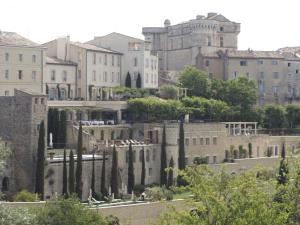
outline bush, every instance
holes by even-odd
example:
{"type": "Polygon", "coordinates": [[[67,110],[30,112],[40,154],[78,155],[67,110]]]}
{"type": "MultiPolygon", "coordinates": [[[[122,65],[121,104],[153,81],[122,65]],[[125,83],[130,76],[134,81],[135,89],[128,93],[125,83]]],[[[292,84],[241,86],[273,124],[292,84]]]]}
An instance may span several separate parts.
{"type": "Polygon", "coordinates": [[[113,215],[110,215],[106,217],[107,225],[120,225],[120,223],[118,217],[117,217],[113,215]]]}
{"type": "Polygon", "coordinates": [[[173,200],[173,192],[170,190],[166,190],[168,189],[164,190],[164,195],[167,201],[169,201],[173,200]]]}
{"type": "Polygon", "coordinates": [[[206,157],[195,157],[193,161],[193,163],[197,165],[204,164],[208,164],[208,161],[206,157]]]}
{"type": "Polygon", "coordinates": [[[36,220],[36,215],[25,208],[17,208],[5,207],[0,205],[0,224],[3,225],[38,225],[37,221],[36,220]]]}
{"type": "Polygon", "coordinates": [[[166,99],[174,99],[174,100],[178,99],[179,95],[178,97],[178,88],[172,85],[165,85],[160,88],[160,97],[166,99]]]}
{"type": "Polygon", "coordinates": [[[162,200],[165,196],[164,195],[163,189],[160,187],[154,187],[152,188],[146,188],[145,191],[146,197],[152,201],[158,201],[162,200]]]}
{"type": "Polygon", "coordinates": [[[145,190],[145,186],[143,185],[135,185],[133,189],[133,190],[136,196],[137,194],[138,196],[142,194],[145,190]]]}
{"type": "Polygon", "coordinates": [[[25,190],[21,190],[23,191],[17,193],[17,194],[13,196],[13,201],[16,202],[32,202],[36,201],[36,194],[34,193],[29,192],[25,190]]]}

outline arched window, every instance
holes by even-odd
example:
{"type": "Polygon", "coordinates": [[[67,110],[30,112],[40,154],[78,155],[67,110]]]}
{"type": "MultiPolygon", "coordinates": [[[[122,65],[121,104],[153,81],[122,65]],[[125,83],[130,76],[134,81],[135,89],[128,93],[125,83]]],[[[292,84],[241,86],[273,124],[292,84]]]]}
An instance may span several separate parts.
{"type": "Polygon", "coordinates": [[[2,192],[10,191],[9,190],[9,178],[8,177],[4,177],[2,181],[2,192]]]}

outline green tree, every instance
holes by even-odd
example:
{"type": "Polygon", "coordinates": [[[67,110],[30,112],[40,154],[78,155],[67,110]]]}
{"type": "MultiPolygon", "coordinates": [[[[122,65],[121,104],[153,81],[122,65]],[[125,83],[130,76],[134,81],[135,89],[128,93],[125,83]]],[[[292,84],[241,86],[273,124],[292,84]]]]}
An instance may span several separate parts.
{"type": "Polygon", "coordinates": [[[92,171],[91,180],[91,184],[92,196],[94,197],[96,196],[95,187],[95,155],[93,152],[92,165],[92,171]]]}
{"type": "Polygon", "coordinates": [[[166,145],[166,127],[164,123],[162,136],[161,151],[161,160],[160,177],[160,185],[162,186],[167,184],[167,174],[166,170],[167,166],[166,145]]]}
{"type": "Polygon", "coordinates": [[[53,122],[52,127],[53,131],[52,135],[53,139],[53,147],[55,148],[59,147],[56,145],[58,145],[59,137],[59,111],[56,107],[54,110],[53,108],[52,117],[52,124],[53,122]]]}
{"type": "Polygon", "coordinates": [[[286,112],[284,107],[279,105],[267,105],[264,109],[264,115],[265,113],[264,120],[264,127],[268,129],[280,128],[284,127],[286,115],[286,112]]]}
{"type": "Polygon", "coordinates": [[[130,88],[131,88],[131,77],[129,71],[126,76],[125,85],[125,87],[130,88]]]}
{"type": "Polygon", "coordinates": [[[132,145],[130,142],[129,146],[128,157],[128,181],[127,185],[128,193],[131,194],[133,190],[135,182],[134,172],[133,159],[133,152],[132,145]]]}
{"type": "Polygon", "coordinates": [[[8,207],[4,205],[0,205],[0,224],[3,225],[38,225],[38,224],[36,220],[36,214],[27,208],[23,207],[8,207]]]}
{"type": "Polygon", "coordinates": [[[174,161],[172,156],[169,163],[169,169],[168,173],[167,186],[168,188],[172,186],[173,186],[173,177],[174,161]]]}
{"type": "Polygon", "coordinates": [[[136,88],[141,88],[142,84],[141,86],[142,81],[141,80],[141,76],[139,72],[136,80],[136,88]]]}
{"type": "Polygon", "coordinates": [[[75,168],[74,165],[74,157],[72,149],[70,152],[69,159],[69,186],[68,184],[69,189],[69,193],[72,194],[75,192],[75,180],[74,173],[75,175],[74,168],[75,168]]]}
{"type": "Polygon", "coordinates": [[[141,153],[142,166],[141,173],[141,185],[143,185],[144,187],[145,183],[146,171],[145,165],[145,161],[144,148],[142,148],[141,153]]]}
{"type": "Polygon", "coordinates": [[[249,158],[252,158],[252,144],[250,141],[248,144],[248,150],[249,158]]]}
{"type": "Polygon", "coordinates": [[[287,161],[286,157],[285,146],[283,143],[281,154],[281,159],[280,164],[279,171],[277,179],[278,184],[281,185],[286,185],[288,183],[289,179],[289,170],[287,161]]]}
{"type": "Polygon", "coordinates": [[[68,185],[67,170],[67,165],[66,154],[66,150],[64,149],[63,167],[63,187],[62,194],[65,196],[69,195],[68,194],[68,190],[67,183],[68,185]]]}
{"type": "Polygon", "coordinates": [[[82,141],[82,125],[80,121],[78,135],[77,153],[77,157],[76,172],[76,183],[75,190],[77,195],[80,200],[82,196],[82,154],[83,150],[82,141]]]}
{"type": "Polygon", "coordinates": [[[178,91],[179,91],[178,87],[177,87],[173,85],[165,85],[161,87],[160,87],[159,91],[160,93],[160,97],[166,99],[170,99],[177,100],[179,98],[178,91]]]}
{"type": "Polygon", "coordinates": [[[58,144],[59,142],[58,147],[61,148],[65,148],[66,146],[66,142],[67,126],[67,114],[65,110],[61,110],[63,111],[60,111],[60,118],[58,135],[58,144]]]}
{"type": "Polygon", "coordinates": [[[38,145],[37,154],[36,176],[35,192],[39,194],[40,198],[43,199],[44,197],[44,181],[45,153],[45,130],[44,121],[41,121],[39,131],[38,145]]]}
{"type": "MultiPolygon", "coordinates": [[[[179,145],[178,162],[178,169],[180,170],[184,170],[186,168],[185,155],[184,135],[184,125],[183,121],[180,122],[179,135],[179,145]]],[[[186,183],[183,177],[179,174],[177,178],[177,183],[179,186],[186,185],[186,183]]]]}
{"type": "Polygon", "coordinates": [[[103,154],[103,160],[101,174],[101,192],[103,199],[105,195],[106,196],[107,196],[106,181],[106,170],[105,172],[106,168],[105,164],[106,160],[106,153],[104,149],[103,154]]]}
{"type": "Polygon", "coordinates": [[[179,81],[183,87],[188,89],[188,94],[189,96],[210,97],[210,81],[206,72],[198,70],[198,69],[192,66],[186,66],[180,73],[179,81]]]}
{"type": "Polygon", "coordinates": [[[112,161],[111,179],[110,186],[111,184],[111,190],[113,194],[114,192],[114,197],[117,198],[119,197],[119,188],[118,165],[118,154],[115,146],[115,144],[113,148],[112,161]]]}
{"type": "Polygon", "coordinates": [[[295,128],[295,126],[299,124],[300,120],[300,107],[297,105],[288,105],[286,108],[286,119],[289,127],[291,128],[295,128]]]}

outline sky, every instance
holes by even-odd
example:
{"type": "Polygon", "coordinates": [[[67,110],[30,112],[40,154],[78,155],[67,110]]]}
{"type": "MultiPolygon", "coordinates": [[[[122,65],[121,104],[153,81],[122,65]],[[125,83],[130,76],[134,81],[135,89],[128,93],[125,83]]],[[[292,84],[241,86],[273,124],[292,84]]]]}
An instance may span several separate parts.
{"type": "Polygon", "coordinates": [[[300,0],[294,0],[184,0],[82,0],[1,0],[0,26],[0,30],[17,32],[35,42],[39,43],[43,43],[62,36],[70,35],[72,41],[77,41],[84,42],[93,39],[94,36],[101,36],[113,32],[117,32],[136,37],[143,38],[142,31],[142,27],[148,27],[163,26],[164,20],[168,18],[171,22],[171,24],[175,24],[193,19],[198,15],[207,15],[208,12],[215,12],[224,16],[230,20],[236,22],[241,23],[241,31],[238,41],[238,49],[269,50],[276,50],[279,48],[289,46],[300,46],[300,25],[299,16],[300,0]]]}

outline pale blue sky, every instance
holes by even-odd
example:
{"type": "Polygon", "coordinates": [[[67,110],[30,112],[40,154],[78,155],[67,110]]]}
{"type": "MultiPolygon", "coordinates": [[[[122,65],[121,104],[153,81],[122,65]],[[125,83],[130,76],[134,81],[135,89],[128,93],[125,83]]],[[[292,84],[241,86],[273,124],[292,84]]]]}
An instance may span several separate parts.
{"type": "Polygon", "coordinates": [[[139,0],[24,0],[1,0],[0,29],[6,31],[14,31],[36,42],[41,43],[45,42],[60,36],[70,35],[72,41],[86,41],[91,39],[95,36],[104,35],[114,31],[137,37],[143,38],[141,32],[143,26],[162,26],[165,19],[169,18],[172,24],[189,20],[196,17],[196,15],[205,15],[209,12],[216,12],[222,14],[230,20],[241,23],[241,32],[239,36],[239,49],[246,49],[249,47],[255,50],[275,50],[281,47],[290,46],[300,46],[300,27],[299,23],[300,1],[296,0],[191,0],[149,0],[147,1],[139,0]]]}

